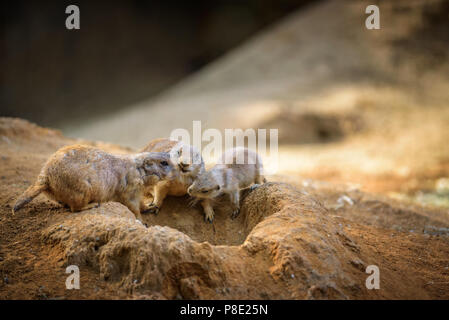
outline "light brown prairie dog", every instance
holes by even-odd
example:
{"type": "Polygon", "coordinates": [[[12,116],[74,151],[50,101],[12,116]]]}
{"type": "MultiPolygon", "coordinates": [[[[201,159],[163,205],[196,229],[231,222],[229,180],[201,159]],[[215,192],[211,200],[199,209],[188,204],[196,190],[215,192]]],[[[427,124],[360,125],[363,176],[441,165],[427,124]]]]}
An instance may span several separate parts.
{"type": "Polygon", "coordinates": [[[72,212],[80,211],[91,203],[100,203],[114,201],[121,203],[129,208],[141,222],[141,211],[145,210],[143,202],[143,194],[145,186],[151,185],[164,178],[171,173],[172,169],[169,153],[141,153],[130,155],[114,155],[92,147],[80,145],[74,145],[61,148],[50,157],[42,169],[35,184],[27,189],[18,199],[13,209],[13,214],[42,192],[52,199],[69,206],[72,212]]]}
{"type": "Polygon", "coordinates": [[[164,200],[167,195],[180,196],[187,194],[187,189],[200,174],[204,172],[204,162],[200,152],[194,147],[179,141],[175,141],[163,138],[153,140],[144,148],[140,151],[147,152],[169,152],[174,166],[173,174],[160,181],[156,184],[147,188],[146,189],[146,194],[151,194],[153,198],[153,202],[149,207],[149,211],[157,214],[162,206],[164,200]]]}
{"type": "Polygon", "coordinates": [[[263,165],[260,156],[255,152],[246,148],[239,147],[225,151],[216,165],[212,168],[199,176],[188,189],[189,195],[201,199],[201,203],[205,212],[205,221],[213,222],[214,217],[213,202],[215,198],[224,193],[230,196],[233,211],[232,218],[235,218],[239,214],[240,206],[239,202],[240,198],[240,190],[249,187],[253,184],[263,184],[266,180],[263,175],[263,165]],[[239,159],[243,159],[243,163],[239,161],[239,159]]]}

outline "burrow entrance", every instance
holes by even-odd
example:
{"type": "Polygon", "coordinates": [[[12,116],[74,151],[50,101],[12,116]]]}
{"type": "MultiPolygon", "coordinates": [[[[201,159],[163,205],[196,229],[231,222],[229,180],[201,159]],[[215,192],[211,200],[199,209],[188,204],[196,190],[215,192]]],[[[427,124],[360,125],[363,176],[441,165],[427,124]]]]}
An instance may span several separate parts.
{"type": "MultiPolygon", "coordinates": [[[[162,208],[157,215],[150,213],[142,214],[144,222],[149,226],[157,225],[170,227],[184,233],[197,242],[202,242],[206,241],[213,245],[239,245],[243,243],[248,235],[257,223],[261,221],[266,215],[264,210],[257,210],[253,212],[247,209],[252,206],[244,205],[246,198],[250,196],[251,191],[249,189],[241,191],[241,210],[239,215],[236,219],[231,219],[231,212],[229,198],[226,196],[221,196],[214,207],[215,215],[214,223],[205,222],[203,210],[199,202],[195,206],[190,206],[191,199],[187,196],[179,197],[172,197],[168,196],[164,201],[162,208]]],[[[149,197],[148,201],[152,201],[149,197]]]]}
{"type": "Polygon", "coordinates": [[[239,245],[244,242],[249,232],[245,231],[244,220],[244,215],[240,214],[237,218],[231,220],[231,211],[225,197],[224,196],[214,208],[215,214],[215,218],[213,223],[205,222],[202,208],[199,203],[193,206],[188,206],[191,200],[188,196],[180,197],[172,197],[168,196],[164,201],[162,208],[157,215],[150,213],[142,214],[144,222],[149,226],[157,225],[170,227],[179,230],[198,242],[202,242],[206,241],[214,245],[239,245]]]}

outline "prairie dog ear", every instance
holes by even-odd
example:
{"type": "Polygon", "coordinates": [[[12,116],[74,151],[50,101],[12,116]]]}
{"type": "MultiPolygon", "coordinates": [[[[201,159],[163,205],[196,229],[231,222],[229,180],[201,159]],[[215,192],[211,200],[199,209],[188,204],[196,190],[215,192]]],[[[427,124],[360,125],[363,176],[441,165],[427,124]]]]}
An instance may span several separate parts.
{"type": "Polygon", "coordinates": [[[154,163],[155,161],[151,155],[151,153],[146,153],[146,154],[143,160],[143,166],[145,167],[154,163]]]}
{"type": "Polygon", "coordinates": [[[142,164],[142,168],[146,171],[152,170],[154,167],[154,165],[158,163],[157,158],[158,157],[154,157],[154,153],[148,152],[144,156],[142,164]]]}

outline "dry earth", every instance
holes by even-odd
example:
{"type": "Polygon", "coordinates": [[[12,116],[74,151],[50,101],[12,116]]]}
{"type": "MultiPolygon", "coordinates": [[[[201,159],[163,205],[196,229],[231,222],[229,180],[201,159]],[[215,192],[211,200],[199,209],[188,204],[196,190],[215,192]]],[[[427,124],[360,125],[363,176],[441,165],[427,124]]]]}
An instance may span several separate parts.
{"type": "Polygon", "coordinates": [[[97,208],[73,214],[41,195],[13,217],[10,212],[15,198],[33,182],[47,157],[61,146],[80,142],[91,144],[112,152],[128,152],[132,150],[113,145],[64,138],[59,132],[42,128],[19,119],[0,118],[0,276],[0,299],[114,299],[118,298],[177,299],[379,299],[449,299],[449,217],[447,209],[429,208],[361,191],[355,188],[297,177],[273,176],[267,184],[244,194],[240,216],[232,221],[225,209],[219,211],[213,224],[204,224],[200,208],[188,207],[186,198],[169,198],[158,216],[144,215],[148,228],[136,223],[129,209],[117,203],[106,203],[97,208]],[[65,290],[65,266],[77,263],[81,272],[81,290],[65,290]],[[366,265],[379,265],[381,277],[381,290],[366,290],[366,265]],[[344,194],[351,200],[342,201],[344,194]]]}

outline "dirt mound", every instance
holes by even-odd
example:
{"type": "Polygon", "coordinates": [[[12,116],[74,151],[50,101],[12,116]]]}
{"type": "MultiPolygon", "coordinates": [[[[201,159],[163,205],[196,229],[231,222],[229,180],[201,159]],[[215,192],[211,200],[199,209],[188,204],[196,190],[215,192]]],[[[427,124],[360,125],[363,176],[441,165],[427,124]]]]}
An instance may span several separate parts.
{"type": "MultiPolygon", "coordinates": [[[[243,195],[240,217],[232,221],[226,209],[218,210],[214,224],[205,223],[199,207],[188,207],[188,198],[170,197],[158,216],[144,215],[148,228],[135,221],[132,213],[120,204],[111,202],[79,213],[72,213],[41,195],[13,217],[10,213],[15,198],[33,182],[46,158],[61,145],[75,143],[49,130],[44,130],[24,121],[9,119],[0,119],[0,132],[31,132],[8,135],[9,142],[0,139],[0,152],[5,157],[0,164],[3,176],[0,188],[0,258],[0,298],[45,298],[81,298],[218,299],[297,299],[448,298],[449,273],[448,269],[449,240],[444,233],[422,232],[421,225],[428,225],[438,229],[447,228],[447,220],[436,212],[422,208],[413,210],[393,201],[357,191],[344,191],[355,203],[334,207],[343,191],[330,185],[302,187],[298,177],[296,185],[271,181],[243,195]],[[81,290],[65,290],[65,266],[78,264],[81,274],[81,290]],[[367,265],[378,265],[381,271],[381,290],[368,290],[365,286],[367,265]],[[392,215],[385,224],[375,217],[392,215]],[[402,217],[410,214],[418,218],[408,221],[402,217]],[[387,225],[400,225],[404,228],[391,228],[387,225]],[[407,231],[413,223],[416,232],[407,231]]],[[[98,143],[104,149],[116,152],[128,152],[120,147],[98,143]]],[[[228,199],[222,199],[224,209],[228,199]]]]}
{"type": "MultiPolygon", "coordinates": [[[[243,200],[242,215],[245,219],[245,226],[250,232],[244,244],[239,247],[225,246],[214,246],[206,242],[200,243],[193,240],[185,234],[175,229],[156,225],[145,228],[127,215],[113,217],[103,214],[101,209],[95,209],[88,213],[72,215],[44,230],[44,240],[47,245],[62,245],[68,264],[89,265],[98,269],[102,278],[116,282],[121,287],[133,292],[140,289],[162,294],[166,298],[202,299],[213,298],[231,298],[235,299],[252,298],[348,298],[354,288],[361,292],[360,281],[348,273],[351,265],[341,265],[341,261],[351,261],[358,258],[354,251],[355,244],[327,217],[325,208],[311,198],[303,195],[288,184],[269,183],[255,190],[243,200]],[[294,290],[283,287],[288,283],[294,290]]],[[[211,229],[211,226],[198,219],[197,229],[211,229]]]]}

